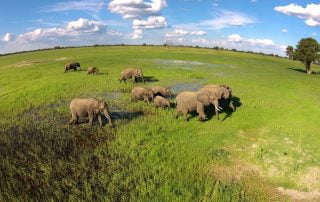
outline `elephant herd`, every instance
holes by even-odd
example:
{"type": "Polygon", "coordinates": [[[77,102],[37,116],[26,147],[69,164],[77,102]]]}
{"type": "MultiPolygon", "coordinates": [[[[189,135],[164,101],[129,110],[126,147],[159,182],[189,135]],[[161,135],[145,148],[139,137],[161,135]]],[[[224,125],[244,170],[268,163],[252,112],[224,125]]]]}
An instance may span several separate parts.
{"type": "MultiPolygon", "coordinates": [[[[217,85],[211,84],[203,87],[197,91],[184,91],[179,93],[176,97],[176,111],[175,116],[177,119],[182,112],[185,120],[188,121],[188,114],[194,112],[198,114],[200,122],[207,119],[204,108],[212,105],[219,121],[219,111],[229,108],[234,111],[235,107],[232,100],[232,91],[230,87],[225,85],[217,85]]],[[[101,116],[105,116],[108,120],[110,125],[114,126],[113,121],[110,115],[107,102],[93,98],[85,99],[76,98],[71,101],[70,104],[71,119],[68,124],[77,124],[80,117],[89,117],[89,125],[93,125],[93,119],[97,116],[100,126],[102,126],[102,120],[101,116]]],[[[170,101],[172,94],[169,88],[158,86],[148,88],[134,87],[131,91],[131,97],[132,101],[142,100],[148,103],[153,102],[155,107],[170,108],[172,105],[170,101]]],[[[119,80],[121,84],[122,80],[125,82],[131,78],[134,82],[138,82],[138,79],[145,83],[142,70],[137,68],[128,68],[121,71],[119,80]]],[[[65,72],[73,69],[75,72],[80,65],[79,62],[65,64],[65,72]]],[[[88,67],[88,74],[93,74],[99,72],[98,67],[88,67]]]]}

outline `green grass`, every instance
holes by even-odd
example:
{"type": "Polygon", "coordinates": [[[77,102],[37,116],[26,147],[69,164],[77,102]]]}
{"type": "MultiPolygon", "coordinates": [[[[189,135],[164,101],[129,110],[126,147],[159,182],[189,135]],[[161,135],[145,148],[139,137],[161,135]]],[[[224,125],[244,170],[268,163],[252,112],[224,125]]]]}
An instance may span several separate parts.
{"type": "MultiPolygon", "coordinates": [[[[277,200],[284,201],[286,197],[277,192],[276,188],[280,186],[290,189],[309,191],[315,191],[320,189],[319,183],[308,181],[309,170],[317,167],[320,162],[319,117],[320,79],[318,75],[306,76],[302,71],[303,65],[286,59],[250,54],[206,49],[126,46],[120,47],[101,47],[64,49],[27,53],[0,57],[0,127],[0,200],[33,199],[100,200],[183,201],[264,201],[277,200]],[[199,122],[196,116],[186,123],[181,116],[177,121],[174,117],[174,109],[167,110],[157,109],[142,102],[134,103],[130,101],[131,82],[119,84],[118,80],[120,71],[127,66],[137,66],[142,68],[145,76],[150,77],[154,82],[147,82],[138,86],[165,85],[175,89],[183,87],[196,87],[208,83],[220,83],[229,85],[241,104],[231,116],[221,113],[219,122],[214,115],[209,121],[199,122]],[[68,103],[75,97],[95,97],[107,100],[113,114],[125,111],[124,117],[117,115],[115,128],[95,126],[91,128],[84,124],[77,126],[68,126],[69,114],[68,103]],[[64,73],[64,64],[74,60],[80,61],[83,70],[92,65],[99,67],[101,74],[89,76],[83,71],[64,73]]],[[[319,66],[312,66],[314,70],[319,71],[319,66]]]]}

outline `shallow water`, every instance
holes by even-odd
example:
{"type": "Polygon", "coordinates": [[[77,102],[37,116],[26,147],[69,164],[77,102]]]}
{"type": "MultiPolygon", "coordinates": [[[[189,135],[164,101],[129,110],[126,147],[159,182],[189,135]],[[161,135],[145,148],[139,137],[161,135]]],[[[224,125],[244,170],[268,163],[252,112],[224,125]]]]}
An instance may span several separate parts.
{"type": "Polygon", "coordinates": [[[196,91],[200,89],[203,85],[204,84],[198,83],[179,83],[174,85],[173,85],[169,87],[174,94],[177,94],[183,91],[196,91]]]}
{"type": "Polygon", "coordinates": [[[196,61],[177,60],[168,60],[160,59],[156,59],[152,61],[155,63],[161,65],[161,68],[170,68],[177,67],[183,69],[190,70],[194,68],[195,67],[199,67],[199,66],[203,67],[214,68],[225,68],[232,67],[232,65],[228,64],[219,64],[207,63],[196,61]]]}

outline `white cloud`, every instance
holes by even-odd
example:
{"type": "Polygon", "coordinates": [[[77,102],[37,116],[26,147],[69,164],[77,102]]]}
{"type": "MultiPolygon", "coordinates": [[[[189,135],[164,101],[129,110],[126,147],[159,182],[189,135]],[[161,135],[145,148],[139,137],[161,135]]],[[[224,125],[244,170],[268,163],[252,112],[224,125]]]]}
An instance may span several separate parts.
{"type": "Polygon", "coordinates": [[[283,51],[285,50],[286,46],[282,45],[278,45],[273,42],[273,40],[269,39],[260,39],[244,38],[237,34],[232,34],[227,37],[227,41],[232,43],[233,44],[237,44],[240,48],[244,48],[249,46],[252,47],[266,48],[278,50],[283,51]]]}
{"type": "Polygon", "coordinates": [[[23,33],[15,37],[11,34],[8,32],[2,40],[7,42],[10,41],[23,41],[27,42],[29,41],[46,40],[52,38],[71,37],[83,35],[87,35],[101,33],[105,31],[105,25],[97,21],[88,20],[88,19],[79,18],[78,20],[68,22],[65,26],[61,27],[45,28],[38,28],[33,30],[29,32],[23,33]]]}
{"type": "Polygon", "coordinates": [[[166,33],[165,37],[170,38],[178,37],[182,37],[187,35],[198,36],[202,36],[206,35],[206,32],[204,31],[198,30],[200,31],[188,31],[181,29],[176,29],[171,32],[166,33]]]}
{"type": "Polygon", "coordinates": [[[133,20],[133,29],[155,29],[164,28],[168,26],[165,17],[161,16],[151,16],[146,20],[141,20],[137,19],[133,20]]]}
{"type": "Polygon", "coordinates": [[[223,10],[225,11],[220,11],[222,12],[218,14],[218,17],[210,20],[206,20],[199,23],[199,25],[208,27],[211,29],[218,30],[229,27],[239,27],[255,23],[255,20],[252,18],[244,14],[236,12],[227,11],[223,10]]]}
{"type": "Polygon", "coordinates": [[[114,30],[109,30],[107,33],[108,35],[113,36],[118,36],[119,37],[123,35],[121,32],[114,30]]]}
{"type": "Polygon", "coordinates": [[[13,41],[15,38],[15,36],[14,35],[10,33],[6,33],[3,38],[2,41],[7,42],[13,41]]]}
{"type": "Polygon", "coordinates": [[[305,22],[308,26],[315,27],[316,26],[320,26],[320,20],[318,21],[311,18],[309,20],[308,18],[305,22]]]}
{"type": "Polygon", "coordinates": [[[291,4],[284,6],[278,6],[274,8],[274,10],[290,16],[295,16],[302,19],[306,19],[305,22],[308,26],[313,26],[311,27],[320,26],[320,4],[316,4],[310,3],[312,4],[307,4],[306,7],[303,7],[299,5],[292,3],[291,4]]]}
{"type": "Polygon", "coordinates": [[[209,43],[210,42],[206,39],[202,38],[198,38],[196,39],[192,39],[192,43],[200,45],[199,44],[205,45],[209,43]]]}
{"type": "Polygon", "coordinates": [[[241,36],[237,34],[231,34],[233,35],[229,35],[227,39],[229,42],[234,42],[235,43],[242,42],[242,40],[243,40],[241,36]]]}
{"type": "Polygon", "coordinates": [[[138,19],[144,16],[154,16],[159,15],[159,14],[161,10],[162,9],[167,6],[167,4],[165,0],[151,0],[151,2],[147,2],[142,0],[111,0],[109,4],[108,5],[109,10],[113,13],[115,13],[120,14],[123,18],[128,19],[138,19]]]}
{"type": "Polygon", "coordinates": [[[186,35],[190,32],[181,29],[177,29],[169,33],[165,33],[167,34],[165,36],[169,38],[172,37],[181,37],[186,35]]]}
{"type": "Polygon", "coordinates": [[[143,37],[143,30],[139,29],[136,29],[133,31],[134,32],[130,34],[130,38],[133,39],[142,39],[143,37]]]}
{"type": "Polygon", "coordinates": [[[203,36],[207,34],[207,32],[203,31],[194,31],[190,32],[190,35],[197,36],[203,36]]]}
{"type": "Polygon", "coordinates": [[[72,1],[62,2],[58,2],[50,6],[43,9],[43,11],[48,12],[62,12],[72,10],[83,10],[94,11],[99,11],[105,4],[103,0],[80,0],[78,1],[72,1]]]}
{"type": "Polygon", "coordinates": [[[282,29],[281,32],[287,33],[289,31],[286,29],[282,29]]]}

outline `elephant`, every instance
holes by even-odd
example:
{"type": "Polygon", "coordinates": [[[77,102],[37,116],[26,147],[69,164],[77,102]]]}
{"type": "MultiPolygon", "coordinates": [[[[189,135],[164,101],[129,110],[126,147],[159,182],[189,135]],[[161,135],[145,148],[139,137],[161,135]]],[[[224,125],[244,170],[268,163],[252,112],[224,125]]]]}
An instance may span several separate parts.
{"type": "Polygon", "coordinates": [[[157,86],[153,87],[151,89],[153,92],[154,96],[158,96],[156,95],[160,96],[168,98],[168,96],[171,100],[172,95],[170,89],[168,88],[157,86]]]}
{"type": "Polygon", "coordinates": [[[87,70],[88,75],[93,74],[93,75],[99,73],[99,71],[98,67],[89,67],[87,70]]]}
{"type": "Polygon", "coordinates": [[[72,70],[77,71],[77,67],[81,68],[80,65],[80,63],[78,62],[72,62],[70,63],[69,63],[65,65],[65,72],[63,73],[69,72],[67,71],[74,69],[72,70]]]}
{"type": "Polygon", "coordinates": [[[78,98],[74,98],[70,103],[70,109],[72,117],[70,121],[69,120],[69,125],[74,124],[78,124],[78,118],[81,117],[89,117],[89,125],[92,126],[94,117],[98,116],[98,120],[101,127],[102,126],[102,122],[101,115],[102,113],[108,120],[112,128],[114,126],[109,111],[107,103],[104,101],[93,98],[84,99],[78,98]]]}
{"type": "Polygon", "coordinates": [[[120,79],[119,77],[120,84],[123,80],[125,83],[127,79],[132,79],[134,83],[135,82],[136,82],[138,78],[141,78],[144,84],[145,82],[145,80],[144,79],[142,70],[137,68],[126,68],[128,69],[124,69],[120,74],[120,79]]]}
{"type": "Polygon", "coordinates": [[[212,92],[215,92],[218,97],[219,101],[219,106],[223,108],[227,108],[228,107],[232,109],[232,111],[235,111],[235,107],[232,100],[232,90],[229,86],[225,85],[221,85],[210,84],[205,86],[201,89],[212,89],[212,92]]]}
{"type": "Polygon", "coordinates": [[[184,118],[187,122],[188,120],[188,113],[195,111],[199,114],[199,120],[202,121],[206,120],[206,115],[204,112],[204,106],[211,104],[215,104],[213,105],[216,106],[216,110],[219,111],[217,99],[213,96],[209,96],[208,94],[204,92],[200,94],[197,92],[188,91],[184,91],[184,92],[179,93],[177,97],[176,98],[176,112],[175,117],[178,118],[179,114],[183,112],[184,118]],[[209,100],[203,100],[204,98],[202,97],[207,96],[208,96],[207,99],[209,100]],[[202,101],[206,101],[203,104],[202,101]],[[208,101],[210,103],[205,103],[208,101]],[[199,96],[200,100],[198,98],[199,96]]]}
{"type": "Polygon", "coordinates": [[[170,101],[168,99],[161,96],[156,96],[154,99],[154,104],[156,107],[169,108],[170,108],[170,101]]]}
{"type": "Polygon", "coordinates": [[[149,103],[149,101],[150,97],[153,102],[154,96],[152,90],[148,88],[136,87],[135,86],[132,90],[131,95],[132,93],[132,100],[136,101],[137,100],[144,100],[144,101],[149,103]]]}

